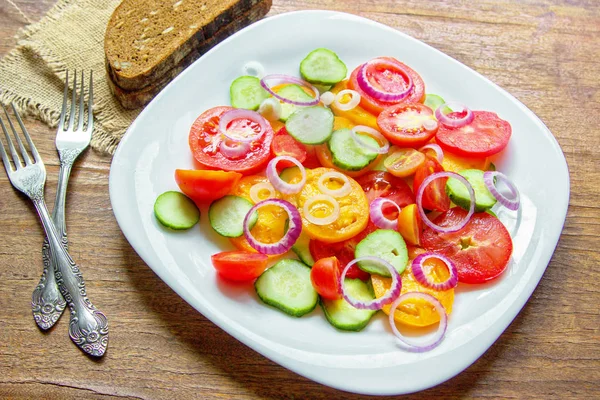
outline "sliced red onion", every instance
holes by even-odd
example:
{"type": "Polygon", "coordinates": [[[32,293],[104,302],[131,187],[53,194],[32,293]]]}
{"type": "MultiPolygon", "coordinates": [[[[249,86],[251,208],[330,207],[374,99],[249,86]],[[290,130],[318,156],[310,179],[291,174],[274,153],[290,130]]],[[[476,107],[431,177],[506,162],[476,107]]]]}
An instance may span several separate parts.
{"type": "Polygon", "coordinates": [[[313,85],[301,79],[292,76],[281,74],[271,74],[263,77],[260,81],[261,86],[277,99],[290,104],[301,106],[309,106],[318,105],[320,98],[318,89],[313,85]],[[273,86],[287,83],[297,84],[309,88],[315,95],[315,99],[308,101],[297,101],[286,98],[275,93],[271,88],[273,86]],[[267,82],[273,81],[275,82],[271,85],[267,82]]]}
{"type": "Polygon", "coordinates": [[[429,252],[418,255],[412,262],[412,272],[416,280],[423,285],[438,291],[445,291],[456,287],[458,283],[458,273],[455,264],[448,258],[442,255],[430,252],[429,252]],[[446,266],[450,274],[447,280],[443,282],[435,282],[431,277],[427,275],[423,269],[424,262],[432,258],[437,259],[443,262],[446,266]]]}
{"type": "Polygon", "coordinates": [[[244,156],[250,149],[250,144],[243,142],[231,142],[227,139],[221,141],[219,147],[222,154],[226,157],[232,159],[240,158],[244,156]]]}
{"type": "Polygon", "coordinates": [[[270,120],[277,120],[281,117],[282,109],[281,103],[277,100],[271,97],[262,101],[259,107],[258,112],[264,117],[270,120]]]}
{"type": "Polygon", "coordinates": [[[379,154],[386,154],[388,151],[390,146],[388,140],[377,130],[367,126],[358,125],[351,128],[351,135],[355,142],[360,146],[372,152],[379,154]],[[367,134],[372,137],[380,143],[382,147],[374,147],[360,138],[358,134],[359,132],[367,134]]]}
{"type": "Polygon", "coordinates": [[[290,203],[284,200],[278,199],[268,199],[260,202],[253,206],[246,215],[243,225],[244,235],[251,247],[258,251],[259,253],[273,255],[282,254],[290,250],[300,235],[302,228],[302,222],[300,214],[296,208],[290,203]],[[270,244],[260,242],[253,237],[250,228],[252,220],[251,216],[261,208],[269,205],[273,205],[278,206],[285,210],[289,218],[288,230],[278,242],[270,244]]]}
{"type": "Polygon", "coordinates": [[[372,256],[363,256],[355,259],[348,263],[341,274],[339,283],[343,297],[349,304],[358,309],[380,310],[385,305],[392,303],[400,294],[402,286],[402,282],[398,271],[388,262],[380,257],[372,256]],[[354,299],[344,288],[344,279],[349,269],[355,264],[362,261],[369,261],[377,263],[389,270],[392,280],[391,286],[384,296],[368,302],[359,301],[354,299]]]}
{"type": "Polygon", "coordinates": [[[346,175],[336,171],[327,172],[322,174],[318,180],[317,185],[320,191],[324,194],[329,195],[333,197],[343,197],[350,193],[352,189],[349,179],[346,175]],[[333,190],[328,188],[325,184],[325,180],[339,180],[343,182],[343,186],[338,189],[333,190]]]}
{"type": "Polygon", "coordinates": [[[407,351],[420,352],[425,352],[431,350],[439,345],[444,338],[447,327],[447,315],[444,307],[436,298],[429,294],[418,292],[407,292],[396,299],[392,305],[389,314],[389,320],[392,330],[399,341],[407,351]],[[399,305],[407,299],[422,299],[431,303],[439,314],[440,318],[438,329],[434,337],[431,338],[428,342],[422,343],[416,343],[401,334],[397,328],[394,317],[395,312],[399,305]]]}
{"type": "Polygon", "coordinates": [[[249,194],[251,199],[255,204],[261,202],[259,201],[265,200],[271,198],[275,198],[275,190],[271,183],[267,182],[260,182],[253,185],[250,189],[249,194]],[[259,196],[262,191],[268,191],[268,196],[264,199],[259,196]]]}
{"type": "Polygon", "coordinates": [[[332,92],[328,91],[320,95],[320,101],[326,106],[327,106],[331,105],[334,101],[336,97],[332,92]]]}
{"type": "Polygon", "coordinates": [[[370,216],[371,220],[378,228],[396,230],[398,225],[398,219],[391,220],[386,217],[383,212],[383,206],[386,204],[391,204],[397,209],[399,214],[401,212],[401,208],[393,201],[387,198],[379,197],[372,201],[370,205],[370,216]]]}
{"type": "Polygon", "coordinates": [[[317,225],[322,226],[330,224],[334,222],[339,218],[340,212],[340,208],[339,204],[337,200],[331,196],[324,194],[317,194],[306,201],[303,207],[304,216],[307,220],[313,224],[317,225]],[[328,215],[324,217],[318,217],[314,216],[311,212],[311,206],[317,202],[327,202],[333,205],[333,211],[328,215]]]}
{"type": "Polygon", "coordinates": [[[475,196],[473,187],[464,177],[456,173],[447,171],[435,173],[427,177],[421,184],[416,196],[416,203],[419,214],[420,217],[427,226],[437,231],[445,233],[455,232],[463,228],[467,224],[474,212],[475,208],[475,196]],[[455,178],[464,184],[467,188],[470,198],[470,202],[469,211],[465,218],[455,226],[445,227],[440,226],[432,222],[426,215],[422,204],[422,200],[425,188],[436,179],[446,177],[455,178]]]}
{"type": "Polygon", "coordinates": [[[486,186],[491,193],[502,205],[510,210],[514,211],[518,209],[520,205],[520,195],[518,190],[512,181],[507,176],[500,172],[496,171],[486,171],[484,174],[484,182],[486,186]],[[495,179],[501,180],[506,185],[513,198],[509,198],[502,194],[497,188],[495,184],[495,179]]]}
{"type": "Polygon", "coordinates": [[[459,128],[469,124],[473,121],[474,115],[471,110],[461,103],[455,102],[447,102],[438,107],[435,111],[435,115],[439,122],[448,127],[453,128],[459,128]],[[447,109],[452,110],[452,112],[445,114],[443,111],[447,109]],[[459,118],[457,116],[462,113],[466,114],[463,117],[459,118]]]}
{"type": "Polygon", "coordinates": [[[341,91],[335,96],[334,101],[335,106],[340,110],[344,111],[348,111],[354,109],[360,102],[361,98],[360,94],[356,91],[347,89],[341,91]],[[351,97],[349,101],[345,103],[340,102],[345,95],[350,95],[351,97]]]}
{"type": "Polygon", "coordinates": [[[289,194],[297,193],[301,191],[306,182],[306,171],[303,165],[296,159],[290,156],[279,156],[272,159],[268,164],[266,170],[267,177],[275,189],[282,193],[289,194]],[[293,184],[286,182],[279,177],[276,166],[277,166],[278,162],[284,160],[291,162],[299,168],[302,178],[298,183],[293,184]]]}
{"type": "Polygon", "coordinates": [[[250,143],[261,138],[268,128],[267,127],[268,123],[262,115],[254,111],[243,109],[233,109],[226,112],[221,115],[219,123],[219,131],[227,138],[235,142],[241,142],[250,143]],[[248,126],[242,129],[230,129],[229,124],[238,119],[243,119],[248,120],[259,125],[260,129],[258,133],[248,126]],[[251,135],[247,133],[251,131],[251,135]]]}
{"type": "Polygon", "coordinates": [[[412,90],[414,85],[412,78],[408,72],[400,65],[384,59],[376,58],[362,65],[359,70],[357,76],[357,82],[361,89],[369,96],[377,100],[387,102],[397,102],[405,98],[412,90]],[[367,71],[369,67],[383,67],[386,66],[390,67],[393,69],[400,70],[404,76],[408,80],[406,88],[398,92],[388,92],[374,86],[370,81],[367,75],[367,71]]]}
{"type": "Polygon", "coordinates": [[[444,158],[444,154],[443,151],[439,145],[435,143],[429,143],[419,149],[419,151],[423,152],[426,150],[433,150],[436,154],[437,159],[440,164],[442,164],[444,158]]]}

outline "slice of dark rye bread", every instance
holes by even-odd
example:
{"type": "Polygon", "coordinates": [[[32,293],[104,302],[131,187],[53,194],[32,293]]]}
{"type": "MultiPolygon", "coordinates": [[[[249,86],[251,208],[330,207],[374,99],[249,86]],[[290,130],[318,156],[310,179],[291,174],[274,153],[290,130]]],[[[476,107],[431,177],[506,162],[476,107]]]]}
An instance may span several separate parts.
{"type": "Polygon", "coordinates": [[[255,8],[266,11],[259,18],[266,14],[273,0],[124,0],[115,10],[108,23],[106,32],[104,45],[107,68],[114,84],[125,90],[139,90],[161,79],[166,72],[176,67],[191,52],[217,33],[222,28],[236,22],[239,18],[255,8]]]}
{"type": "Polygon", "coordinates": [[[186,57],[180,61],[178,65],[165,72],[165,74],[149,85],[139,90],[130,90],[124,89],[117,85],[109,71],[108,76],[109,88],[124,108],[129,109],[135,109],[143,106],[149,103],[169,82],[201,56],[217,44],[234,33],[246,26],[258,20],[268,13],[271,5],[271,1],[261,1],[249,11],[240,16],[234,21],[218,30],[214,35],[196,48],[192,49],[186,57]]]}

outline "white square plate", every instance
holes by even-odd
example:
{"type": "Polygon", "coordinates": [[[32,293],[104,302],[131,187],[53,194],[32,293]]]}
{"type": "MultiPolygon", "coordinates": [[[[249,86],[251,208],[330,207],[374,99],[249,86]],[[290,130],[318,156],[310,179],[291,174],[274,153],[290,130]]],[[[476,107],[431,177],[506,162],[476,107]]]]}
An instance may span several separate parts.
{"type": "Polygon", "coordinates": [[[315,381],[346,391],[370,394],[403,394],[429,388],[454,376],[474,362],[503,332],[527,301],[545,271],[557,243],[566,216],[569,194],[569,178],[566,162],[559,146],[550,132],[532,112],[508,93],[474,71],[426,44],[381,24],[349,14],[324,11],[300,11],[267,18],[235,34],[210,51],[181,74],[148,105],[129,129],[118,147],[110,170],[110,196],[116,218],[127,239],[142,258],[171,288],[206,317],[243,343],[285,367],[315,381]],[[423,77],[428,93],[436,93],[447,99],[460,101],[475,109],[494,111],[512,124],[513,136],[503,158],[497,161],[497,167],[513,179],[523,196],[520,218],[509,212],[499,214],[514,236],[514,253],[510,264],[503,276],[489,284],[458,289],[445,341],[434,350],[421,355],[400,350],[383,316],[377,317],[360,333],[339,332],[329,325],[319,308],[303,318],[292,318],[260,302],[251,286],[231,286],[218,279],[210,262],[210,255],[233,247],[212,231],[204,208],[200,226],[183,233],[170,232],[160,226],[153,215],[153,204],[158,195],[167,190],[178,190],[173,174],[176,168],[193,168],[193,160],[188,145],[189,128],[197,116],[210,107],[229,104],[229,86],[249,60],[264,64],[267,73],[286,73],[298,76],[299,61],[316,47],[328,47],[337,53],[350,69],[376,56],[393,56],[408,64],[423,77]]]}

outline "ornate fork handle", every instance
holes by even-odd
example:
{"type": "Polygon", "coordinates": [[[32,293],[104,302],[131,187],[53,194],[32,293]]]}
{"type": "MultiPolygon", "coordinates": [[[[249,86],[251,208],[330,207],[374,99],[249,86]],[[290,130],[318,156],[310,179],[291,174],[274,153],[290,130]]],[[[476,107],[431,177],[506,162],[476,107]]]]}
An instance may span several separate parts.
{"type": "Polygon", "coordinates": [[[94,307],[87,297],[84,280],[78,267],[72,259],[61,240],[58,232],[51,219],[42,196],[31,198],[41,219],[49,244],[50,259],[54,263],[56,271],[55,276],[57,285],[71,311],[69,334],[72,340],[85,352],[93,356],[101,356],[105,353],[108,343],[108,322],[106,316],[94,307]]]}

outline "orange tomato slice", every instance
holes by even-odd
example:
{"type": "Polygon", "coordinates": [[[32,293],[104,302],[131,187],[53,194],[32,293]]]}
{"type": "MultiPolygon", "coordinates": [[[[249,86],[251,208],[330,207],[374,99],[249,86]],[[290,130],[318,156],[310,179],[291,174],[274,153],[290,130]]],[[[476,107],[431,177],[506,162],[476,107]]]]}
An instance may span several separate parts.
{"type": "Polygon", "coordinates": [[[175,179],[181,191],[193,200],[200,203],[207,202],[218,199],[226,195],[238,182],[242,176],[240,173],[231,171],[195,170],[189,170],[175,169],[175,179]]]}
{"type": "MultiPolygon", "coordinates": [[[[364,192],[361,187],[354,179],[350,178],[351,192],[344,196],[336,198],[340,207],[340,215],[333,223],[326,225],[316,225],[308,221],[304,215],[304,204],[311,198],[316,195],[321,194],[318,184],[318,180],[325,172],[334,172],[334,170],[327,168],[317,168],[312,170],[307,170],[307,177],[305,186],[298,194],[294,195],[286,196],[287,200],[296,205],[302,217],[303,230],[313,239],[328,243],[335,243],[343,241],[356,235],[366,227],[369,220],[369,205],[364,192]]],[[[342,186],[342,183],[334,181],[327,185],[333,190],[342,186]]]]}
{"type": "MultiPolygon", "coordinates": [[[[259,241],[265,243],[274,243],[278,241],[283,237],[288,216],[286,212],[280,207],[268,205],[258,210],[258,218],[256,223],[251,230],[252,235],[259,241]]],[[[256,184],[262,182],[269,182],[267,178],[263,176],[253,175],[244,177],[240,180],[235,188],[229,193],[245,198],[254,203],[250,196],[250,189],[256,184]]],[[[256,252],[254,248],[250,246],[244,235],[236,238],[230,238],[231,243],[239,249],[256,252]]],[[[281,198],[281,194],[275,190],[275,198],[281,198]]]]}
{"type": "Polygon", "coordinates": [[[410,176],[424,163],[426,158],[424,154],[412,148],[404,148],[392,147],[387,158],[385,159],[384,164],[386,170],[395,176],[403,178],[410,176]]]}
{"type": "Polygon", "coordinates": [[[479,169],[484,171],[488,169],[490,165],[490,157],[482,158],[470,158],[457,156],[445,151],[442,166],[445,171],[459,172],[466,169],[479,169]]]}
{"type": "MultiPolygon", "coordinates": [[[[394,315],[395,321],[409,326],[420,327],[425,327],[439,322],[439,315],[432,305],[426,301],[418,299],[409,299],[400,304],[394,315]]],[[[439,300],[446,310],[447,314],[451,314],[454,297],[454,289],[443,291],[437,291],[426,287],[420,284],[414,277],[410,263],[402,275],[402,287],[401,294],[409,292],[418,292],[427,293],[439,300]]],[[[439,260],[433,259],[425,261],[424,270],[437,282],[441,282],[448,278],[449,273],[446,267],[439,260]]],[[[378,275],[372,275],[371,280],[376,298],[382,297],[391,285],[391,278],[385,278],[378,275]]],[[[388,316],[390,311],[390,305],[383,306],[383,310],[388,316]]]]}

